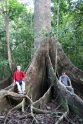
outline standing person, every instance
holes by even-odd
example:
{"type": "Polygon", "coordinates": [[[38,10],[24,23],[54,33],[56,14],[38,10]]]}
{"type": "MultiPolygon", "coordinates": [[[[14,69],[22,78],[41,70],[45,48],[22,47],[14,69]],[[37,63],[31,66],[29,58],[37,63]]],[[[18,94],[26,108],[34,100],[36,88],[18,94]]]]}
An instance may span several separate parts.
{"type": "Polygon", "coordinates": [[[18,69],[14,72],[13,77],[13,85],[14,87],[16,83],[17,86],[18,92],[20,94],[26,94],[25,91],[25,82],[23,81],[26,76],[26,74],[22,71],[21,70],[21,66],[18,65],[17,68],[18,69]]]}
{"type": "Polygon", "coordinates": [[[62,82],[71,93],[74,93],[74,89],[72,87],[71,81],[69,77],[67,76],[65,72],[62,72],[62,76],[59,77],[59,81],[62,82]],[[69,82],[69,86],[68,84],[69,82]]]}

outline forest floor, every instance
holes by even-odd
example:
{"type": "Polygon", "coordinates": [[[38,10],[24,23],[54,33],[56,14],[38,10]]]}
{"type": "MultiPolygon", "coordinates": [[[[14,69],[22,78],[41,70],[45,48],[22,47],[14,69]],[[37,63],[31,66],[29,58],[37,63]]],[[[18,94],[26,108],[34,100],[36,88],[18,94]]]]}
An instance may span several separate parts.
{"type": "MultiPolygon", "coordinates": [[[[56,110],[56,109],[59,105],[59,101],[57,100],[51,100],[49,103],[42,106],[41,107],[42,110],[47,110],[52,111],[52,113],[50,114],[34,114],[35,117],[39,123],[40,124],[55,124],[56,121],[57,123],[57,121],[61,115],[59,115],[59,117],[55,117],[57,116],[53,113],[55,111],[59,112],[63,112],[64,114],[65,110],[63,107],[60,107],[56,110]]],[[[25,111],[23,114],[21,110],[15,110],[9,113],[6,124],[34,124],[33,119],[34,118],[27,118],[21,119],[22,116],[29,114],[29,108],[25,107],[25,111]]],[[[71,112],[70,112],[66,119],[62,119],[64,120],[59,124],[83,124],[83,120],[77,115],[71,112]]],[[[5,110],[0,116],[0,124],[4,124],[4,121],[7,114],[9,110],[5,110]]]]}

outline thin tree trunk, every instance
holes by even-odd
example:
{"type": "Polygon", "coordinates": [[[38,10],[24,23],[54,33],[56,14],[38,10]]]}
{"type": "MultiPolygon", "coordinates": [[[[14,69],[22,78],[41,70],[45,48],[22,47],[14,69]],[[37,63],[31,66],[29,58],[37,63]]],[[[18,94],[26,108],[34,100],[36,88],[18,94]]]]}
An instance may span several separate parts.
{"type": "Polygon", "coordinates": [[[10,35],[9,22],[9,17],[8,12],[9,14],[8,9],[8,4],[6,0],[6,15],[4,16],[5,18],[5,22],[6,32],[6,36],[7,50],[8,57],[9,65],[9,66],[12,71],[12,61],[11,57],[10,44],[10,35]]]}
{"type": "Polygon", "coordinates": [[[6,35],[6,48],[7,52],[6,50],[7,55],[6,56],[8,60],[10,69],[12,72],[12,61],[11,56],[10,43],[10,35],[9,22],[9,15],[8,2],[6,1],[2,1],[2,5],[3,3],[2,8],[2,12],[4,19],[5,23],[6,35]],[[4,9],[4,5],[5,3],[5,7],[4,9]]]}

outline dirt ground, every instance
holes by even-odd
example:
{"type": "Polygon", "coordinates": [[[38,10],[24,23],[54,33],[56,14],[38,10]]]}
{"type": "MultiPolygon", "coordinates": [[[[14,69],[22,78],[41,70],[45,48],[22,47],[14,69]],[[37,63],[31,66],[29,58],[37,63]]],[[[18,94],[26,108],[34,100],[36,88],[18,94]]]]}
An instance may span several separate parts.
{"type": "MultiPolygon", "coordinates": [[[[42,110],[47,110],[52,111],[52,113],[50,114],[34,114],[34,115],[37,120],[39,124],[55,124],[62,114],[59,114],[57,117],[57,115],[53,113],[55,111],[59,112],[63,112],[64,114],[65,110],[63,107],[59,107],[56,111],[56,108],[60,105],[59,104],[58,100],[51,100],[51,102],[40,107],[42,110]]],[[[33,118],[27,118],[21,119],[22,116],[29,114],[29,107],[28,109],[26,106],[25,111],[23,114],[21,110],[15,110],[11,112],[10,113],[8,116],[6,124],[35,124],[33,120],[33,118]]],[[[73,113],[71,111],[65,120],[64,118],[63,121],[59,124],[83,124],[83,120],[79,117],[77,117],[79,116],[73,113]]],[[[0,124],[4,124],[4,121],[7,114],[9,110],[7,111],[6,109],[0,116],[0,124]]]]}

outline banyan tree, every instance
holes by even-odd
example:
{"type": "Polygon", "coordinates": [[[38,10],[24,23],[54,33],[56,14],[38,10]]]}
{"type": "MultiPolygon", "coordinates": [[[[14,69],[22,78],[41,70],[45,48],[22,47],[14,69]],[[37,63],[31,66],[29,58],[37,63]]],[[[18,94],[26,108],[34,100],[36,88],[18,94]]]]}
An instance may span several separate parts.
{"type": "Polygon", "coordinates": [[[31,110],[31,116],[33,116],[33,112],[40,113],[49,113],[49,111],[45,111],[40,109],[40,106],[47,103],[51,100],[52,97],[56,98],[58,95],[59,101],[66,111],[64,116],[63,117],[67,115],[68,114],[70,110],[77,114],[79,117],[83,118],[83,101],[81,96],[83,95],[83,71],[80,70],[74,66],[64,52],[56,37],[54,36],[50,36],[49,34],[44,36],[40,35],[43,30],[47,32],[50,32],[51,30],[51,14],[50,5],[51,1],[49,0],[37,0],[35,1],[34,14],[34,33],[39,36],[34,39],[34,43],[35,53],[33,58],[31,62],[29,67],[26,69],[26,73],[27,77],[25,80],[26,84],[26,90],[27,94],[25,95],[19,94],[16,92],[14,87],[12,87],[10,77],[1,82],[0,83],[0,114],[5,108],[7,109],[11,107],[10,103],[9,103],[8,99],[10,99],[11,103],[15,105],[15,107],[11,109],[11,111],[15,109],[22,108],[22,111],[24,111],[24,106],[29,106],[31,110]],[[64,69],[70,78],[72,82],[72,85],[75,91],[75,93],[73,94],[65,88],[65,87],[58,79],[64,69]]]}

